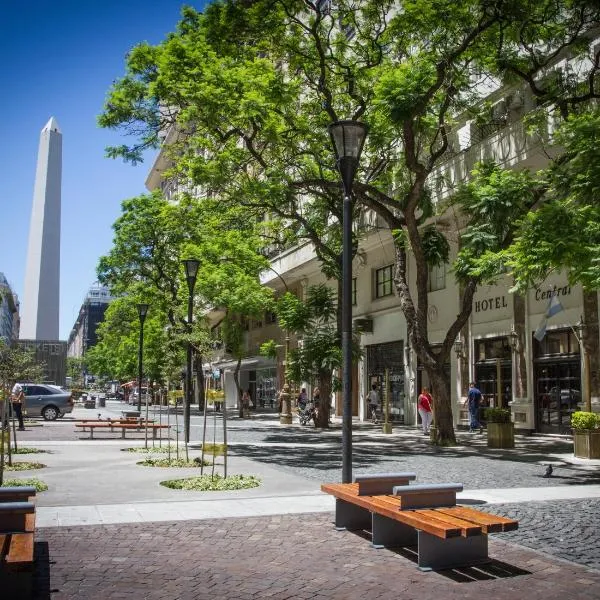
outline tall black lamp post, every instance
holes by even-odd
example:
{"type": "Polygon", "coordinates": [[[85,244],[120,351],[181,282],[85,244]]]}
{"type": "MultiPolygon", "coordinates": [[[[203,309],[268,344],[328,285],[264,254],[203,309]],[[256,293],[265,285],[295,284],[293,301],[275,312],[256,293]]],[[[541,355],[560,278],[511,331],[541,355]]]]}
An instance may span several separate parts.
{"type": "Polygon", "coordinates": [[[142,379],[143,375],[143,332],[145,319],[148,311],[149,305],[145,303],[141,303],[137,305],[140,327],[139,345],[138,354],[138,396],[137,409],[141,416],[142,379]]]}
{"type": "MultiPolygon", "coordinates": [[[[290,344],[290,331],[286,327],[285,334],[285,353],[282,388],[279,395],[279,399],[281,403],[280,416],[280,425],[292,425],[291,396],[290,386],[287,377],[287,373],[289,360],[290,344]]],[[[272,266],[266,267],[275,274],[283,284],[286,294],[290,291],[285,279],[272,266]]]]}
{"type": "MultiPolygon", "coordinates": [[[[190,435],[190,409],[192,402],[192,352],[193,350],[191,341],[189,341],[187,348],[186,373],[186,395],[183,408],[184,426],[184,433],[185,443],[189,443],[190,435]]],[[[191,334],[191,330],[193,319],[193,294],[199,266],[199,261],[194,259],[187,259],[182,261],[184,265],[189,294],[188,299],[188,314],[187,316],[188,330],[191,334]]]]}
{"type": "Polygon", "coordinates": [[[352,214],[352,186],[358,167],[368,129],[365,124],[350,120],[343,120],[329,124],[329,132],[336,156],[338,169],[342,180],[344,196],[343,203],[343,243],[342,266],[342,367],[343,374],[342,389],[343,412],[342,417],[342,483],[352,482],[352,391],[351,387],[352,367],[352,214]]]}

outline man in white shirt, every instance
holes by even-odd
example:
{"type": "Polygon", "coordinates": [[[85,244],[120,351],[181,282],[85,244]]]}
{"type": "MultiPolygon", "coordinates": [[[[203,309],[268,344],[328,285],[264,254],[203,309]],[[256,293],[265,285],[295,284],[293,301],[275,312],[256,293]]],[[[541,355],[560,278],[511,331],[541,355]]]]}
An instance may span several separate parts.
{"type": "Polygon", "coordinates": [[[12,389],[11,398],[12,407],[15,414],[18,420],[19,424],[19,431],[25,431],[22,411],[25,397],[22,386],[16,382],[12,389]]]}

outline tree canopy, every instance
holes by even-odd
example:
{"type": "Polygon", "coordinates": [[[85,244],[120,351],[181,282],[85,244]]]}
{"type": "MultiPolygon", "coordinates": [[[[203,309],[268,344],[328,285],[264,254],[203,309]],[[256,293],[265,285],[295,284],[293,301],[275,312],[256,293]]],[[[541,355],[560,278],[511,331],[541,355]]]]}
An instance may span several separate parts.
{"type": "MultiPolygon", "coordinates": [[[[171,174],[217,199],[221,206],[243,211],[249,219],[263,220],[263,234],[274,246],[310,240],[327,276],[340,279],[341,233],[341,188],[326,125],[341,118],[361,119],[369,124],[370,132],[354,190],[355,215],[374,210],[394,235],[396,288],[411,344],[432,381],[437,422],[443,443],[454,442],[448,376],[443,370],[455,339],[468,320],[476,285],[493,279],[509,265],[523,282],[543,274],[523,260],[527,245],[539,242],[545,212],[533,213],[550,197],[529,174],[504,172],[497,166],[481,164],[474,176],[486,189],[464,188],[454,201],[463,218],[450,231],[440,218],[450,207],[433,194],[440,165],[453,158],[457,124],[466,117],[493,126],[488,97],[503,84],[527,88],[538,106],[532,113],[547,130],[550,121],[589,111],[589,102],[597,98],[600,51],[590,45],[591,33],[600,21],[598,3],[581,0],[412,0],[400,3],[383,0],[315,2],[308,0],[224,0],[208,5],[204,14],[186,8],[176,31],[156,47],[141,43],[129,55],[126,75],[114,84],[99,122],[102,126],[127,129],[136,139],[132,145],[109,149],[109,154],[137,162],[147,147],[162,148],[174,165],[171,174]],[[437,345],[430,339],[427,320],[429,266],[450,261],[450,245],[459,247],[454,268],[460,283],[459,312],[437,345]],[[416,263],[416,286],[409,285],[408,257],[416,263]],[[538,223],[539,235],[531,237],[538,223]]],[[[560,152],[550,156],[557,165],[552,190],[573,163],[573,154],[560,152]]],[[[565,266],[577,257],[573,249],[561,255],[565,266]]],[[[366,229],[355,229],[355,249],[366,229]]],[[[544,259],[549,267],[556,257],[547,251],[544,259]]],[[[575,201],[571,194],[556,203],[575,201]]]]}

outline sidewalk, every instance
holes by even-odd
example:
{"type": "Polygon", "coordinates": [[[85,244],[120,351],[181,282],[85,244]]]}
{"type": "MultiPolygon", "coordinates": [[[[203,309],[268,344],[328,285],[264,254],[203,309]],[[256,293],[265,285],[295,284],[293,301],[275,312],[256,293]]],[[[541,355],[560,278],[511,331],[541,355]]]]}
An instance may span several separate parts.
{"type": "Polygon", "coordinates": [[[255,474],[263,480],[259,488],[229,492],[181,492],[158,485],[161,480],[199,474],[199,470],[146,468],[135,465],[143,456],[119,450],[143,444],[143,439],[78,440],[71,422],[52,423],[26,432],[20,444],[49,450],[47,454],[16,456],[16,460],[36,460],[49,466],[45,470],[16,473],[21,477],[37,476],[51,488],[38,496],[35,600],[201,599],[390,599],[433,600],[484,598],[541,600],[598,598],[600,572],[535,551],[536,547],[585,564],[600,564],[597,551],[583,552],[597,547],[600,483],[596,482],[598,466],[570,464],[569,457],[554,440],[521,440],[527,459],[516,464],[510,454],[487,454],[479,437],[463,437],[466,445],[447,452],[425,452],[423,437],[406,429],[387,437],[365,426],[355,428],[355,473],[365,469],[368,459],[376,469],[387,470],[389,454],[396,455],[392,468],[416,469],[421,480],[439,479],[442,468],[449,481],[477,465],[488,465],[480,480],[506,481],[506,473],[517,468],[511,487],[470,486],[458,496],[460,501],[470,504],[488,503],[489,511],[518,517],[522,525],[518,532],[490,537],[490,554],[495,561],[485,567],[430,573],[419,573],[408,551],[374,550],[364,535],[336,531],[332,525],[334,498],[320,493],[320,483],[340,476],[327,457],[339,453],[339,430],[322,435],[306,429],[282,430],[272,417],[244,421],[231,419],[229,473],[255,474]],[[555,480],[541,479],[540,456],[554,454],[560,463],[555,480]],[[549,546],[558,538],[566,540],[558,553],[549,546]],[[531,480],[536,487],[518,484],[531,480]],[[573,542],[573,533],[584,535],[573,542]]]}

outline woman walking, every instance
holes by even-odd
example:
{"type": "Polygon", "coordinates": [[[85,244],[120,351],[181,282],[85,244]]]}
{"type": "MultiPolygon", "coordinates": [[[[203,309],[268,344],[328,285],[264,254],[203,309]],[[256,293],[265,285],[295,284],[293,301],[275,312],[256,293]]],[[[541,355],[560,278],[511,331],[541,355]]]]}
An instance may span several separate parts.
{"type": "Polygon", "coordinates": [[[432,420],[432,398],[427,387],[424,387],[418,398],[418,411],[421,418],[423,433],[427,435],[429,432],[432,420]]]}

